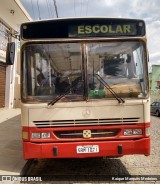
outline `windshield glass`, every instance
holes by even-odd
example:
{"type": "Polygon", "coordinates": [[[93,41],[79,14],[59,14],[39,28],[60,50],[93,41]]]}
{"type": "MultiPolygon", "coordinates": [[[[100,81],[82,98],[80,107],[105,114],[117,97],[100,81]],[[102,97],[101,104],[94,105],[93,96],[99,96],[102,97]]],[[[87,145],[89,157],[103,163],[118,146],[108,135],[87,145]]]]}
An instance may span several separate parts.
{"type": "Polygon", "coordinates": [[[71,44],[67,43],[65,44],[31,44],[25,45],[23,52],[23,71],[24,69],[23,76],[23,98],[25,99],[45,101],[54,100],[57,96],[62,95],[67,93],[67,99],[65,95],[61,100],[70,100],[68,99],[75,100],[82,100],[84,88],[83,87],[82,63],[82,56],[81,45],[77,43],[73,43],[71,44]]]}
{"type": "Polygon", "coordinates": [[[123,98],[142,98],[146,97],[148,87],[146,71],[146,64],[144,58],[146,58],[143,44],[139,41],[106,41],[108,42],[76,43],[46,43],[40,44],[36,43],[24,44],[22,51],[22,97],[23,101],[38,102],[53,102],[61,96],[60,101],[81,101],[87,99],[97,99],[101,98],[106,99],[110,99],[117,98],[117,101],[124,101],[123,98]],[[114,91],[115,95],[110,91],[114,91]]]}
{"type": "Polygon", "coordinates": [[[112,90],[120,97],[133,98],[138,98],[145,97],[147,94],[146,77],[146,73],[144,59],[144,52],[142,43],[133,41],[134,42],[118,42],[96,43],[92,43],[87,45],[88,67],[88,88],[89,98],[113,98],[113,94],[105,87],[104,83],[107,83],[112,90]]]}

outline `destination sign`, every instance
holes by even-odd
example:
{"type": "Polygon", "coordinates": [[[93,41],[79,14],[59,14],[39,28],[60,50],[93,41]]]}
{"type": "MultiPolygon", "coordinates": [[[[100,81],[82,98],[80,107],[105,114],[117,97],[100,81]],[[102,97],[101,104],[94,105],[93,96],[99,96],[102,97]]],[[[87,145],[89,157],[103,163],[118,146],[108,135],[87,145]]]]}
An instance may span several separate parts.
{"type": "Polygon", "coordinates": [[[81,37],[85,36],[86,37],[102,36],[111,36],[111,35],[115,36],[132,35],[137,35],[137,31],[136,26],[135,24],[116,24],[112,25],[102,24],[97,24],[95,25],[74,25],[69,27],[69,37],[81,37]]]}
{"type": "Polygon", "coordinates": [[[71,38],[75,39],[73,38],[102,37],[116,37],[121,36],[119,37],[128,36],[134,37],[139,36],[144,36],[145,34],[145,23],[143,20],[125,19],[119,19],[97,18],[74,18],[72,19],[58,19],[42,21],[37,21],[25,23],[21,25],[21,38],[24,39],[46,39],[71,38]]]}

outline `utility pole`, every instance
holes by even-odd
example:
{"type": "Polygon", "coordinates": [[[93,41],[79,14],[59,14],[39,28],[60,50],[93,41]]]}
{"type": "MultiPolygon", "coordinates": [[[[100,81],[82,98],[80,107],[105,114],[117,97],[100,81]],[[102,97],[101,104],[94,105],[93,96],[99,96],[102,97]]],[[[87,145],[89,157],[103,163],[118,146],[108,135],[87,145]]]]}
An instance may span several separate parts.
{"type": "Polygon", "coordinates": [[[39,4],[38,0],[37,1],[38,10],[39,20],[41,20],[40,9],[39,8],[39,4]]]}
{"type": "Polygon", "coordinates": [[[56,13],[57,19],[58,17],[58,13],[57,9],[56,0],[53,0],[56,13]]]}

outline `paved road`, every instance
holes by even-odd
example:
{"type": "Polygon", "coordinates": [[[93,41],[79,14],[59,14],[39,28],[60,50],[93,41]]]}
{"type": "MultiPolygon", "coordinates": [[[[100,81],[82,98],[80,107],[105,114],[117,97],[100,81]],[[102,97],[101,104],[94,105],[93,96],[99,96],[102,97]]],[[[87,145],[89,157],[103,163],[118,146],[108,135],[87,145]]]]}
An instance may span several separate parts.
{"type": "MultiPolygon", "coordinates": [[[[133,181],[129,183],[160,183],[160,181],[150,181],[151,176],[148,175],[159,175],[160,179],[160,118],[153,116],[151,118],[151,156],[147,157],[141,155],[137,155],[125,156],[120,158],[100,159],[102,158],[80,159],[42,159],[32,162],[30,168],[27,168],[27,175],[36,175],[40,176],[51,175],[55,176],[56,179],[61,179],[58,181],[52,181],[52,183],[61,183],[68,184],[75,183],[73,184],[84,183],[110,183],[106,177],[112,175],[121,175],[120,179],[124,179],[123,175],[138,175],[136,180],[139,180],[140,175],[145,175],[150,178],[144,178],[146,181],[133,181]],[[103,177],[103,179],[99,178],[103,177]]],[[[115,181],[111,183],[117,183],[117,177],[114,177],[115,181]]],[[[126,181],[121,183],[128,183],[126,181]]]]}

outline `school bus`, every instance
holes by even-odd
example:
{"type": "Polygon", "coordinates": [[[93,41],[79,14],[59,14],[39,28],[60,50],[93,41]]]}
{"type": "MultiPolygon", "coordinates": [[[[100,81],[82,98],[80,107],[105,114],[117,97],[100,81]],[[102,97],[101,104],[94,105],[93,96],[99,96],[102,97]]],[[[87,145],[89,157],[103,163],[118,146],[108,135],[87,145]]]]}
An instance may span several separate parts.
{"type": "Polygon", "coordinates": [[[150,125],[150,106],[148,78],[148,58],[146,34],[145,22],[139,19],[93,18],[65,18],[61,19],[44,20],[22,23],[20,31],[21,49],[21,92],[22,134],[24,159],[43,158],[75,158],[98,157],[116,157],[133,154],[141,154],[146,156],[150,155],[150,135],[149,131],[150,125]]]}

